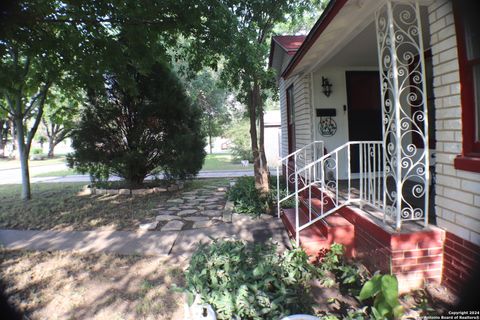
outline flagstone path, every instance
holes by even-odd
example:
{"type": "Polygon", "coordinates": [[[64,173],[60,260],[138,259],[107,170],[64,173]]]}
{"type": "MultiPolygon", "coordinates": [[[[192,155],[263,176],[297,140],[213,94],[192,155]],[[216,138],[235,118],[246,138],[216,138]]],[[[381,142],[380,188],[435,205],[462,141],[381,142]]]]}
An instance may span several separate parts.
{"type": "Polygon", "coordinates": [[[190,191],[178,192],[168,200],[154,208],[157,217],[140,225],[138,232],[97,230],[89,231],[44,231],[22,230],[0,230],[0,245],[9,249],[38,250],[61,250],[85,252],[106,252],[124,254],[162,255],[179,255],[189,257],[200,243],[207,243],[216,239],[229,238],[254,242],[262,242],[271,239],[280,244],[280,250],[289,246],[289,239],[280,219],[265,215],[255,219],[242,215],[232,214],[231,202],[227,202],[226,187],[219,185],[212,185],[190,191]]]}
{"type": "Polygon", "coordinates": [[[139,226],[140,230],[176,231],[192,229],[206,228],[231,222],[231,212],[230,208],[225,208],[227,202],[226,187],[219,185],[210,185],[191,191],[186,191],[177,193],[165,202],[158,205],[154,210],[156,216],[155,220],[144,223],[139,226]]]}

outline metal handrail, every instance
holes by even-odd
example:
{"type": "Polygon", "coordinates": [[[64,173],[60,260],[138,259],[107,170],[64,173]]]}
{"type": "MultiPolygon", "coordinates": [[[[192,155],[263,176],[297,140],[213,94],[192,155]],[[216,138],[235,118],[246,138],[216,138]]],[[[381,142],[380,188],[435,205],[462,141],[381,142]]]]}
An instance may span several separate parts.
{"type": "Polygon", "coordinates": [[[281,158],[277,161],[281,162],[296,154],[297,154],[309,147],[315,144],[321,144],[323,147],[323,141],[313,141],[299,149],[282,158],[281,158]]]}
{"type": "Polygon", "coordinates": [[[276,167],[277,175],[277,214],[280,218],[280,207],[282,202],[287,200],[295,195],[295,193],[290,193],[290,189],[289,184],[294,182],[296,186],[298,182],[298,177],[296,172],[298,168],[297,163],[298,156],[303,152],[304,156],[304,161],[307,162],[307,151],[309,147],[311,149],[310,154],[314,162],[318,155],[317,146],[320,146],[320,155],[323,155],[324,151],[324,141],[314,141],[291,153],[284,157],[279,159],[276,167]],[[285,163],[285,174],[287,194],[284,198],[280,199],[280,168],[285,163]],[[289,163],[293,156],[294,167],[293,178],[290,182],[289,164],[289,163]]]}
{"type": "Polygon", "coordinates": [[[287,194],[283,199],[279,199],[279,190],[278,167],[277,168],[277,207],[279,213],[280,211],[280,202],[285,201],[295,195],[295,228],[297,245],[299,245],[299,232],[304,229],[354,201],[360,201],[382,209],[383,200],[381,191],[384,180],[376,171],[383,171],[383,167],[380,156],[383,151],[383,141],[352,141],[338,147],[330,152],[307,164],[303,168],[299,169],[295,168],[294,178],[295,190],[294,194],[287,194]],[[352,172],[351,163],[351,149],[358,147],[359,157],[360,193],[356,199],[352,194],[351,189],[352,172]],[[347,182],[347,191],[346,196],[340,197],[339,188],[339,170],[341,157],[339,157],[340,152],[346,152],[347,182]],[[300,194],[305,192],[308,189],[308,196],[302,196],[307,199],[308,207],[308,222],[300,226],[299,213],[299,202],[300,194]],[[321,193],[321,200],[320,212],[312,211],[312,186],[319,188],[321,193]],[[325,207],[328,203],[333,204],[332,208],[325,210],[325,207]],[[327,177],[325,171],[332,170],[326,173],[333,175],[333,178],[327,177]],[[327,192],[333,192],[333,196],[326,196],[327,192]],[[303,182],[301,187],[299,187],[299,178],[303,182]],[[319,167],[320,169],[320,174],[317,173],[319,167]]]}

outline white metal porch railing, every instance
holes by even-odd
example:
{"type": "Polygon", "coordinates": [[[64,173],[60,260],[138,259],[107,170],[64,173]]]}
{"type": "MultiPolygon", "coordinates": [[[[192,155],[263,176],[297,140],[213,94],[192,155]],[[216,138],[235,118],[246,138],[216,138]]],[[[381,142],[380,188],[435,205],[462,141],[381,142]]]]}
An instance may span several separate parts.
{"type": "MultiPolygon", "coordinates": [[[[294,177],[298,168],[302,168],[324,155],[324,141],[314,141],[297,150],[282,158],[278,161],[276,169],[277,173],[277,198],[279,197],[280,185],[280,171],[285,167],[285,172],[286,196],[281,199],[277,199],[277,205],[284,201],[285,201],[294,196],[294,194],[291,189],[289,185],[293,183],[294,177]]],[[[278,215],[281,213],[278,211],[278,215]]]]}
{"type": "Polygon", "coordinates": [[[352,202],[358,201],[366,203],[383,211],[384,204],[383,200],[384,196],[383,187],[384,183],[383,168],[383,145],[381,141],[357,141],[347,143],[309,163],[300,169],[296,169],[292,178],[287,178],[287,185],[293,184],[294,191],[281,198],[279,183],[280,179],[279,172],[277,167],[277,210],[280,215],[281,204],[293,197],[295,201],[295,237],[298,246],[300,231],[306,228],[352,202]],[[307,222],[300,224],[299,214],[301,201],[305,209],[308,218],[307,222]],[[317,188],[320,192],[319,197],[317,191],[317,205],[312,207],[312,188],[317,188]],[[352,186],[352,176],[358,177],[358,189],[354,192],[352,186]],[[340,181],[347,184],[345,192],[340,192],[340,181]]]}

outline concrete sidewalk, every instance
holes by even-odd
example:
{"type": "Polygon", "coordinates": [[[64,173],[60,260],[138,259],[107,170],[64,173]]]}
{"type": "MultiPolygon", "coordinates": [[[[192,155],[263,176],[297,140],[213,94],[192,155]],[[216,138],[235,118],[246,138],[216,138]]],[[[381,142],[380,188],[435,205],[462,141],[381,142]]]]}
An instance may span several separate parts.
{"type": "Polygon", "coordinates": [[[9,249],[36,250],[59,250],[96,253],[101,252],[124,254],[161,255],[168,255],[178,235],[178,232],[147,232],[141,233],[137,232],[115,231],[42,231],[20,230],[0,230],[0,244],[9,249]]]}
{"type": "MultiPolygon", "coordinates": [[[[89,183],[90,179],[89,175],[70,175],[68,176],[37,177],[31,177],[31,183],[58,183],[81,182],[89,183]]],[[[253,170],[234,170],[216,171],[210,170],[208,171],[200,171],[196,178],[229,178],[245,176],[253,176],[253,170]]],[[[5,171],[0,173],[0,184],[21,184],[21,178],[19,170],[14,170],[14,173],[9,172],[5,171]]],[[[121,178],[114,176],[109,179],[115,181],[121,178]]],[[[147,180],[153,178],[151,177],[147,177],[147,180]]]]}
{"type": "Polygon", "coordinates": [[[201,229],[178,231],[151,231],[139,232],[117,231],[42,231],[20,230],[0,230],[0,245],[7,249],[53,251],[58,250],[95,253],[102,252],[129,255],[135,254],[160,256],[171,255],[189,257],[200,243],[208,243],[214,239],[231,238],[252,242],[263,242],[271,239],[279,244],[279,249],[282,250],[289,246],[288,236],[280,220],[275,218],[254,219],[239,215],[233,215],[232,223],[201,229]]]}

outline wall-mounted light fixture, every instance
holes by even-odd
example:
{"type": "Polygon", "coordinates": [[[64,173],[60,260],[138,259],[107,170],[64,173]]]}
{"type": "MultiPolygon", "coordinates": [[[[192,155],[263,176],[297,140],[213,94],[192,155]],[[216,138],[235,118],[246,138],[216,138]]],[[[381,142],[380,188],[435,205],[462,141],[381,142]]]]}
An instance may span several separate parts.
{"type": "Polygon", "coordinates": [[[331,89],[332,85],[329,81],[328,78],[322,76],[322,82],[323,92],[327,98],[328,97],[329,97],[332,91],[331,89]]]}

